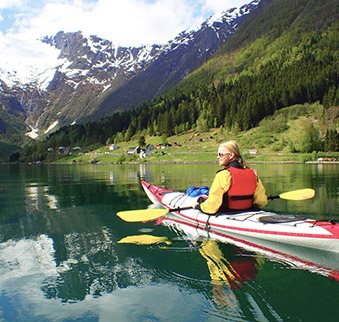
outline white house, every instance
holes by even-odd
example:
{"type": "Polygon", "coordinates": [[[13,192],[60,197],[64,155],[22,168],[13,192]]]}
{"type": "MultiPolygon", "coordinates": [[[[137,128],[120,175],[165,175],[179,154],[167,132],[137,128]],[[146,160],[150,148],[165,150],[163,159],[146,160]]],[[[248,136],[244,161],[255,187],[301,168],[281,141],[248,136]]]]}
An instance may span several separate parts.
{"type": "Polygon", "coordinates": [[[119,145],[118,147],[116,144],[112,144],[108,146],[109,150],[112,151],[119,149],[119,145]]]}

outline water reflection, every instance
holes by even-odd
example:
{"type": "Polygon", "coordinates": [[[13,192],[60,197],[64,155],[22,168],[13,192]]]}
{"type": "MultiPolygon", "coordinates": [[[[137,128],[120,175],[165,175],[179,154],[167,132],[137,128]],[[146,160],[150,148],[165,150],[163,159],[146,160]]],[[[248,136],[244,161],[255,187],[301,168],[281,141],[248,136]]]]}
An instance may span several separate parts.
{"type": "MultiPolygon", "coordinates": [[[[198,252],[205,258],[210,273],[212,288],[213,300],[216,306],[220,310],[226,310],[228,316],[230,315],[230,311],[234,316],[242,316],[244,315],[236,295],[234,291],[241,287],[245,282],[254,280],[259,266],[264,264],[264,258],[249,257],[241,256],[230,261],[226,259],[226,256],[222,252],[216,240],[208,239],[202,242],[198,252]]],[[[249,302],[248,307],[252,306],[253,309],[257,309],[259,305],[250,305],[254,303],[249,302]]],[[[258,315],[265,316],[260,310],[260,314],[255,314],[258,315]]]]}
{"type": "Polygon", "coordinates": [[[42,204],[46,203],[48,208],[54,210],[58,209],[58,201],[56,196],[52,194],[49,193],[49,187],[45,186],[40,186],[36,183],[31,183],[25,186],[26,203],[27,211],[30,212],[34,210],[39,210],[42,206],[43,208],[42,204]]]}
{"type": "Polygon", "coordinates": [[[257,267],[263,264],[263,258],[256,259],[255,257],[246,258],[246,260],[240,260],[238,259],[230,263],[224,256],[216,240],[207,239],[202,242],[199,250],[200,254],[204,257],[207,262],[208,268],[210,273],[212,284],[215,288],[219,288],[217,286],[225,285],[231,289],[237,289],[245,281],[251,280],[255,278],[257,271],[257,267]]]}
{"type": "MultiPolygon", "coordinates": [[[[154,319],[161,317],[168,320],[171,315],[178,318],[179,314],[170,308],[186,309],[188,313],[194,312],[197,304],[202,303],[202,297],[196,296],[196,304],[184,306],[184,297],[189,295],[186,290],[181,290],[173,284],[164,286],[150,282],[152,278],[152,271],[145,268],[132,258],[128,258],[125,263],[112,265],[108,262],[114,262],[114,254],[108,261],[96,259],[98,245],[89,249],[86,258],[78,258],[81,254],[78,249],[80,236],[69,236],[75,244],[70,248],[76,251],[69,255],[68,260],[56,264],[57,251],[53,249],[53,243],[51,238],[41,235],[37,239],[25,240],[0,244],[0,287],[2,291],[0,297],[2,303],[8,303],[7,307],[11,312],[4,310],[1,317],[7,321],[62,321],[70,319],[74,320],[127,321],[138,321],[146,315],[154,319]],[[168,312],[154,310],[153,297],[160,301],[166,301],[169,306],[168,312]],[[128,310],[130,305],[137,306],[139,310],[128,310]],[[15,305],[10,305],[15,298],[15,305]]],[[[100,240],[99,249],[105,247],[100,240]]]]}
{"type": "MultiPolygon", "coordinates": [[[[251,240],[240,240],[233,236],[210,235],[194,229],[184,232],[185,228],[147,223],[130,224],[121,221],[115,215],[117,211],[148,208],[149,202],[139,183],[141,179],[177,190],[184,190],[189,186],[209,185],[218,167],[213,165],[135,165],[20,166],[0,166],[0,303],[1,319],[5,321],[62,321],[66,320],[101,321],[204,321],[208,320],[269,321],[295,320],[314,321],[336,316],[335,298],[338,294],[337,274],[339,258],[314,252],[305,252],[295,247],[283,249],[277,245],[257,244],[251,240]],[[164,236],[167,243],[140,246],[118,243],[123,237],[134,235],[138,233],[164,236]],[[323,302],[321,314],[308,306],[315,300],[323,302]],[[321,296],[311,298],[314,288],[321,296]],[[291,307],[298,307],[297,312],[291,313],[291,307]]],[[[338,167],[298,166],[267,166],[255,165],[269,193],[275,194],[300,188],[314,188],[317,192],[316,197],[310,202],[296,204],[279,201],[270,204],[271,210],[292,213],[303,213],[316,218],[339,216],[338,197],[338,167]]]]}
{"type": "Polygon", "coordinates": [[[328,252],[305,249],[301,247],[288,245],[252,238],[241,237],[218,232],[201,230],[169,214],[163,219],[162,224],[174,231],[185,240],[189,240],[196,245],[200,242],[199,252],[205,259],[209,270],[212,287],[212,299],[219,312],[228,320],[230,316],[252,321],[284,321],[284,313],[279,313],[279,309],[274,307],[269,298],[255,282],[258,273],[264,270],[267,261],[281,264],[285,267],[306,271],[330,278],[339,282],[339,254],[328,252]],[[227,252],[222,251],[221,245],[228,245],[227,252]]]}
{"type": "Polygon", "coordinates": [[[211,296],[207,290],[208,288],[205,279],[198,279],[201,274],[193,275],[184,275],[174,272],[168,277],[173,281],[179,282],[186,281],[190,281],[194,282],[192,287],[204,292],[207,298],[211,298],[214,307],[209,310],[209,314],[217,316],[228,321],[235,319],[242,321],[284,321],[263,296],[257,289],[251,286],[258,272],[265,263],[266,258],[251,253],[234,246],[228,247],[226,252],[221,249],[221,244],[215,239],[208,238],[195,234],[193,230],[188,226],[172,222],[167,219],[164,220],[165,225],[170,227],[177,232],[179,238],[174,238],[171,243],[166,236],[140,235],[128,236],[119,241],[119,243],[129,243],[139,245],[157,245],[163,243],[170,245],[175,242],[182,241],[186,242],[189,247],[165,246],[159,246],[159,248],[167,252],[175,251],[199,253],[204,260],[210,274],[211,296]],[[239,292],[242,288],[245,289],[245,299],[239,292]]]}
{"type": "Polygon", "coordinates": [[[5,291],[0,294],[1,303],[11,302],[14,297],[16,304],[10,315],[6,312],[1,316],[5,319],[10,316],[17,321],[25,320],[38,321],[61,321],[68,319],[115,321],[141,321],[147,316],[152,320],[168,321],[174,318],[179,321],[182,316],[191,317],[196,316],[199,306],[203,304],[204,298],[198,293],[192,294],[189,287],[175,284],[167,278],[158,279],[161,274],[155,274],[154,269],[148,266],[140,259],[125,255],[115,248],[108,230],[100,234],[66,234],[62,243],[57,237],[53,239],[45,235],[30,239],[13,240],[0,244],[0,289],[5,291]],[[160,303],[166,303],[166,309],[155,305],[154,299],[160,303]],[[187,302],[188,297],[195,300],[191,303],[187,302]],[[137,310],[132,309],[129,305],[136,306],[137,310]],[[20,315],[24,313],[25,319],[20,315]]]}
{"type": "MultiPolygon", "coordinates": [[[[176,190],[184,191],[190,186],[210,185],[218,166],[213,164],[205,165],[164,165],[156,164],[152,165],[144,163],[132,165],[93,165],[34,167],[19,168],[19,181],[24,175],[26,182],[18,183],[17,193],[20,194],[20,187],[24,187],[27,193],[27,198],[34,206],[39,201],[34,198],[38,195],[48,200],[48,204],[51,210],[66,206],[76,206],[93,202],[108,192],[120,194],[122,198],[129,194],[131,200],[123,203],[127,206],[133,205],[131,193],[131,187],[138,198],[142,196],[138,181],[143,180],[176,190]]],[[[339,217],[339,166],[326,164],[310,165],[267,165],[253,164],[252,168],[257,171],[265,186],[267,193],[275,195],[287,191],[306,188],[316,189],[316,195],[313,200],[301,203],[276,201],[270,202],[266,208],[277,212],[307,214],[308,217],[313,217],[318,219],[339,217]]],[[[13,178],[18,177],[18,173],[12,170],[13,178]]]]}

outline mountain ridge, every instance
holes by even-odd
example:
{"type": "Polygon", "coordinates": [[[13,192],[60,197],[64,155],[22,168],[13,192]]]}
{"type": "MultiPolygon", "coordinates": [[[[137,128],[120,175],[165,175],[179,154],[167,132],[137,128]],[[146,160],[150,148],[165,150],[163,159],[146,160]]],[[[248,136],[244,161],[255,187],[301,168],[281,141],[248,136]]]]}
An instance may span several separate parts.
{"type": "MultiPolygon", "coordinates": [[[[52,62],[56,65],[40,70],[36,69],[37,75],[26,78],[31,81],[20,84],[18,72],[0,73],[0,83],[4,85],[0,91],[0,105],[4,106],[5,97],[11,96],[16,99],[25,113],[24,121],[29,131],[28,135],[34,138],[47,134],[59,127],[101,118],[111,114],[116,111],[129,109],[157,96],[176,84],[210,57],[236,29],[241,20],[259,5],[260,1],[256,0],[239,8],[232,8],[212,16],[199,26],[182,32],[176,37],[163,45],[156,44],[137,48],[115,46],[112,42],[93,35],[86,37],[80,32],[70,33],[60,32],[53,36],[45,36],[40,40],[45,44],[59,51],[58,60],[52,62]]],[[[9,105],[6,111],[12,112],[9,105]]]]}
{"type": "MultiPolygon", "coordinates": [[[[277,0],[264,2],[268,5],[260,11],[253,11],[258,17],[248,19],[221,49],[225,54],[216,54],[203,65],[168,92],[132,110],[114,114],[99,121],[63,128],[51,135],[43,144],[45,148],[61,146],[80,146],[84,147],[134,140],[142,136],[170,137],[174,134],[179,135],[191,130],[200,132],[219,127],[233,133],[248,130],[258,125],[264,118],[285,107],[315,103],[319,108],[317,113],[322,114],[321,122],[313,124],[311,117],[300,130],[311,137],[310,148],[318,152],[331,146],[326,142],[330,132],[336,141],[338,125],[336,114],[339,108],[339,55],[338,36],[339,24],[337,19],[339,7],[335,0],[317,0],[314,5],[318,3],[319,7],[309,7],[306,0],[277,0]],[[313,20],[320,7],[323,15],[327,16],[318,29],[313,28],[313,20]],[[248,28],[253,31],[244,41],[240,41],[248,28]],[[277,24],[276,17],[280,17],[281,24],[277,24]],[[299,19],[302,12],[304,16],[303,20],[299,19]],[[261,33],[266,28],[266,34],[261,33]],[[295,10],[290,9],[294,4],[295,10]],[[239,45],[233,49],[235,43],[239,45]]],[[[276,144],[293,152],[299,144],[297,135],[288,142],[282,137],[276,144]]],[[[280,118],[273,122],[275,127],[284,128],[288,125],[280,118]]],[[[34,158],[40,160],[43,154],[35,154],[34,158]]]]}
{"type": "MultiPolygon", "coordinates": [[[[105,144],[106,140],[117,141],[130,138],[146,132],[150,135],[169,135],[182,132],[190,128],[205,129],[222,126],[228,129],[245,130],[254,126],[264,117],[271,114],[276,110],[290,105],[319,101],[327,108],[337,104],[336,96],[338,92],[338,42],[334,40],[338,38],[338,5],[335,0],[313,1],[311,7],[306,0],[262,0],[256,10],[252,10],[241,23],[236,32],[216,51],[214,55],[171,90],[129,112],[122,111],[98,122],[65,127],[46,141],[46,146],[66,146],[76,144],[85,146],[97,142],[105,144]],[[318,29],[314,27],[320,14],[321,22],[318,29]]],[[[147,82],[143,82],[142,90],[148,91],[147,82]]],[[[103,117],[106,103],[101,101],[103,117]]],[[[129,84],[131,89],[136,75],[129,84]]],[[[149,77],[159,73],[149,73],[149,77]]],[[[183,54],[178,58],[185,58],[183,54]]],[[[134,92],[130,90],[126,95],[134,92]]]]}

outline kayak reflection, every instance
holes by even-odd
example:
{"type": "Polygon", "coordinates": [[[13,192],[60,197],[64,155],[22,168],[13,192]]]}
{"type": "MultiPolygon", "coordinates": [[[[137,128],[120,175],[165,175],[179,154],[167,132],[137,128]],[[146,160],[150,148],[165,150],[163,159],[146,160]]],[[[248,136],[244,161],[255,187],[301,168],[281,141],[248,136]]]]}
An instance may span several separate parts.
{"type": "Polygon", "coordinates": [[[225,258],[218,244],[215,240],[208,239],[208,240],[203,241],[199,250],[200,254],[206,259],[210,274],[213,285],[220,285],[225,284],[230,287],[235,288],[239,287],[242,282],[254,279],[256,275],[258,265],[263,264],[264,258],[259,258],[251,257],[240,260],[237,260],[230,262],[225,258]]]}
{"type": "Polygon", "coordinates": [[[264,258],[247,257],[229,262],[224,256],[218,244],[215,240],[208,239],[208,240],[203,241],[199,250],[200,254],[206,259],[213,287],[212,289],[214,302],[220,307],[232,307],[234,308],[238,306],[236,295],[232,292],[232,289],[238,289],[244,281],[248,281],[254,279],[258,271],[258,267],[264,263],[264,258]],[[227,286],[227,294],[224,292],[226,291],[224,286],[227,286]]]}
{"type": "MultiPolygon", "coordinates": [[[[238,289],[243,283],[254,279],[260,266],[264,264],[265,259],[261,257],[245,256],[238,256],[234,257],[229,254],[230,260],[226,259],[225,255],[221,249],[217,241],[212,239],[198,240],[188,240],[189,236],[181,236],[180,241],[185,240],[190,245],[189,250],[198,250],[201,255],[206,261],[210,275],[212,287],[213,300],[219,308],[226,307],[233,310],[239,307],[238,301],[233,291],[238,289]]],[[[125,237],[118,241],[119,244],[125,243],[139,245],[156,245],[163,244],[170,245],[173,243],[165,236],[156,236],[145,234],[135,235],[125,237]]],[[[158,246],[163,250],[178,249],[165,246],[158,246]]],[[[237,248],[232,246],[233,251],[237,253],[237,248]]]]}
{"type": "Polygon", "coordinates": [[[227,244],[233,245],[241,249],[245,252],[250,252],[258,255],[257,257],[269,259],[269,260],[283,263],[296,269],[300,269],[305,270],[325,276],[339,281],[339,254],[322,250],[310,249],[296,245],[288,245],[283,243],[275,242],[247,236],[240,236],[236,234],[227,233],[227,234],[212,229],[206,230],[202,227],[193,225],[190,223],[180,219],[172,214],[163,217],[162,224],[189,237],[188,238],[195,240],[205,238],[227,244]]]}
{"type": "MultiPolygon", "coordinates": [[[[226,259],[219,246],[217,240],[205,239],[199,247],[195,247],[206,261],[210,274],[212,284],[216,286],[219,285],[226,285],[231,288],[235,289],[240,286],[242,282],[254,279],[256,275],[258,266],[264,263],[264,258],[248,257],[241,257],[241,259],[234,260],[231,262],[226,259]]],[[[156,236],[145,234],[133,235],[125,237],[118,241],[117,243],[122,244],[151,245],[164,243],[171,246],[172,242],[165,236],[156,236]]],[[[194,241],[190,241],[191,244],[198,244],[194,241]]],[[[166,249],[164,246],[162,249],[166,249]]]]}

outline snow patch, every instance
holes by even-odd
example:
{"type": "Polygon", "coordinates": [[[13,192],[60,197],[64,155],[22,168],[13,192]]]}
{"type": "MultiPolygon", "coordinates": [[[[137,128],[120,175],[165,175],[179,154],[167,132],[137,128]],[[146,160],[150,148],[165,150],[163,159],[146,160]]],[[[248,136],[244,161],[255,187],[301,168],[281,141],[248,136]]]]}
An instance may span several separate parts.
{"type": "Polygon", "coordinates": [[[39,133],[39,129],[31,127],[30,126],[31,130],[31,131],[24,134],[27,136],[33,138],[31,139],[35,139],[39,136],[38,131],[39,133]]]}
{"type": "Polygon", "coordinates": [[[16,85],[27,84],[36,82],[42,84],[42,88],[46,88],[46,80],[51,78],[50,72],[51,66],[59,66],[61,61],[57,58],[60,53],[58,49],[49,46],[36,39],[20,39],[13,37],[2,37],[0,44],[0,60],[1,62],[0,77],[8,86],[12,87],[16,85]]]}
{"type": "Polygon", "coordinates": [[[110,84],[106,86],[105,85],[102,91],[102,93],[108,90],[111,86],[111,84],[110,84]]]}
{"type": "Polygon", "coordinates": [[[54,128],[56,127],[59,122],[60,121],[56,121],[51,125],[50,125],[46,131],[44,133],[46,134],[54,128]]]}

